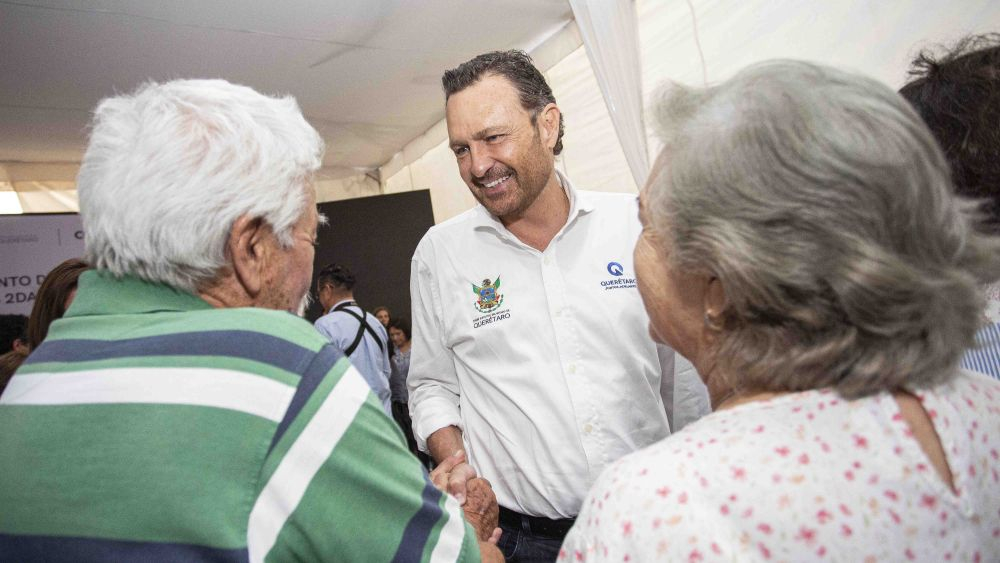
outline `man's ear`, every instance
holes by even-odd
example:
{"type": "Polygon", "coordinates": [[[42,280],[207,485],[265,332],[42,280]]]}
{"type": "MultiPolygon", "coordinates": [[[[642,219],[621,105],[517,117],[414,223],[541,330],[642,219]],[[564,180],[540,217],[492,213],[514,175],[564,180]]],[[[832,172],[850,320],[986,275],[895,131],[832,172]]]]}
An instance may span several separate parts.
{"type": "Polygon", "coordinates": [[[542,142],[548,149],[554,149],[558,139],[558,135],[561,112],[555,103],[549,103],[538,114],[537,119],[542,142]]]}
{"type": "Polygon", "coordinates": [[[244,215],[235,221],[231,230],[228,242],[228,251],[232,258],[235,279],[243,288],[245,292],[251,299],[255,299],[261,292],[264,284],[264,274],[267,258],[265,240],[270,231],[269,226],[260,218],[254,218],[244,215]]]}

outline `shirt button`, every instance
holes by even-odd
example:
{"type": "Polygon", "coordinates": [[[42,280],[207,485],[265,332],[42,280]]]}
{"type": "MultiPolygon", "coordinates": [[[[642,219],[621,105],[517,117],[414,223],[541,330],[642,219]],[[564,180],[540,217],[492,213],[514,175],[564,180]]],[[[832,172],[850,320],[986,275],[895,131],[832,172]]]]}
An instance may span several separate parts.
{"type": "Polygon", "coordinates": [[[551,261],[550,257],[546,256],[543,259],[543,264],[548,265],[552,262],[551,261]]]}
{"type": "Polygon", "coordinates": [[[585,433],[589,434],[591,433],[593,429],[592,425],[588,423],[588,424],[585,425],[583,429],[585,433]]]}
{"type": "Polygon", "coordinates": [[[569,373],[573,374],[574,373],[576,372],[576,365],[574,364],[570,364],[567,369],[569,373]]]}

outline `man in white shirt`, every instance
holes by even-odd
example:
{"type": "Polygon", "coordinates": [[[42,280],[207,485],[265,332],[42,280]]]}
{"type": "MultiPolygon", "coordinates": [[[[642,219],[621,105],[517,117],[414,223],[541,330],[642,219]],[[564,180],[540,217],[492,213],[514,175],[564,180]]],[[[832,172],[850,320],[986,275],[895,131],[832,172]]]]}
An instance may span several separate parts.
{"type": "Polygon", "coordinates": [[[466,450],[468,462],[453,469],[448,489],[462,502],[465,480],[479,473],[492,482],[501,507],[501,547],[508,561],[553,561],[589,487],[607,464],[670,434],[663,396],[673,397],[673,350],[657,349],[647,333],[648,320],[635,286],[632,251],[640,230],[635,196],[577,191],[555,168],[555,157],[562,150],[562,117],[547,83],[526,54],[512,51],[484,54],[444,74],[448,134],[463,179],[481,205],[431,229],[420,242],[412,261],[413,342],[409,380],[411,413],[418,442],[439,461],[459,450],[466,450]]]}

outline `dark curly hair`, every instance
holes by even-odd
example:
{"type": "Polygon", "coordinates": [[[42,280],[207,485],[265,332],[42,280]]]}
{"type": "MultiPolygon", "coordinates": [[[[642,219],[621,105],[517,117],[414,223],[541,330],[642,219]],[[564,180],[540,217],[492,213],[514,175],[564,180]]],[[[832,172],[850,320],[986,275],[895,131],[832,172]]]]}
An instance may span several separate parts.
{"type": "MultiPolygon", "coordinates": [[[[542,74],[534,65],[530,56],[521,50],[495,51],[479,55],[453,69],[446,71],[441,79],[447,100],[450,96],[471,86],[486,76],[495,75],[506,78],[517,90],[522,107],[531,113],[531,123],[535,124],[539,113],[547,104],[556,102],[550,87],[542,74]]],[[[562,139],[564,132],[564,119],[560,113],[559,129],[556,143],[553,149],[554,155],[559,155],[563,148],[562,139]]]]}
{"type": "Polygon", "coordinates": [[[403,317],[398,317],[400,318],[395,318],[390,321],[388,328],[395,328],[403,332],[407,340],[410,340],[412,338],[412,334],[411,323],[407,318],[403,317]]]}
{"type": "Polygon", "coordinates": [[[330,285],[336,288],[348,290],[352,290],[356,282],[356,278],[349,268],[340,264],[329,264],[320,271],[317,280],[317,287],[321,289],[326,285],[330,285]]]}
{"type": "Polygon", "coordinates": [[[950,164],[957,194],[982,200],[983,226],[992,233],[1000,233],[1000,33],[966,36],[938,57],[930,50],[924,50],[913,61],[909,74],[911,79],[899,92],[920,114],[942,147],[950,164]]]}

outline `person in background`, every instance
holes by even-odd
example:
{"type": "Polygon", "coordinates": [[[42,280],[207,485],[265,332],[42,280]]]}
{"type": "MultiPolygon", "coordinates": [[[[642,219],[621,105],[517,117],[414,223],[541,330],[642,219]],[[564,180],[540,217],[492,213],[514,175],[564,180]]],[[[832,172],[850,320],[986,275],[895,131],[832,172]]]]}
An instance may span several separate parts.
{"type": "Polygon", "coordinates": [[[1000,460],[1000,381],[958,367],[979,326],[983,284],[1000,278],[1000,238],[980,231],[967,202],[953,195],[948,162],[919,116],[899,95],[873,79],[805,62],[775,61],[749,67],[718,86],[703,89],[671,88],[655,106],[664,145],[640,198],[643,233],[635,247],[637,278],[654,337],[691,360],[709,389],[714,412],[667,439],[610,465],[595,483],[561,551],[562,561],[828,560],[845,561],[986,561],[1000,553],[1000,460]]]}
{"type": "Polygon", "coordinates": [[[384,328],[388,329],[391,319],[391,314],[388,308],[384,306],[378,306],[371,312],[378,320],[382,324],[384,328]]]}
{"type": "Polygon", "coordinates": [[[16,350],[26,345],[28,317],[24,315],[16,314],[5,314],[0,316],[0,353],[4,353],[16,350]]]}
{"type": "MultiPolygon", "coordinates": [[[[386,306],[379,306],[374,309],[372,313],[387,331],[389,330],[389,324],[391,320],[391,312],[386,306]]],[[[388,355],[391,359],[395,353],[395,347],[391,338],[389,338],[387,343],[388,347],[388,355]]]]}
{"type": "Polygon", "coordinates": [[[23,362],[26,357],[26,353],[21,350],[14,350],[0,355],[0,397],[10,379],[23,362]]]}
{"type": "Polygon", "coordinates": [[[2,393],[8,381],[27,355],[27,331],[28,317],[23,315],[0,315],[0,393],[2,393]]]}
{"type": "Polygon", "coordinates": [[[22,346],[7,353],[0,361],[0,392],[5,387],[6,383],[31,352],[43,342],[52,323],[64,315],[73,301],[77,290],[78,277],[90,267],[82,260],[75,258],[60,263],[47,274],[37,292],[25,332],[25,339],[22,346]]]}
{"type": "Polygon", "coordinates": [[[391,395],[389,387],[391,368],[388,352],[388,335],[380,322],[361,308],[354,299],[353,290],[357,279],[348,267],[338,264],[330,264],[322,269],[317,279],[317,295],[325,313],[315,323],[315,328],[337,348],[350,358],[352,363],[364,377],[381,402],[387,415],[391,416],[391,395]]]}
{"type": "Polygon", "coordinates": [[[395,354],[391,357],[392,369],[390,377],[390,388],[392,396],[392,415],[403,431],[411,452],[418,457],[425,466],[430,466],[430,458],[418,449],[413,433],[412,424],[408,408],[408,398],[407,379],[410,361],[411,340],[412,336],[410,322],[405,318],[395,318],[390,321],[388,327],[390,341],[394,344],[395,354]]]}
{"type": "Polygon", "coordinates": [[[75,298],[79,277],[90,268],[87,263],[80,259],[74,258],[62,262],[47,274],[38,290],[29,320],[27,332],[27,343],[29,352],[35,349],[44,341],[50,326],[54,321],[63,317],[75,298]]]}
{"type": "MultiPolygon", "coordinates": [[[[957,193],[981,202],[980,211],[984,216],[983,227],[990,233],[1000,233],[1000,33],[966,37],[953,48],[939,57],[928,51],[920,53],[913,62],[910,71],[911,80],[899,91],[917,110],[941,146],[952,170],[952,178],[957,193]]],[[[984,311],[987,322],[978,334],[976,345],[963,357],[962,366],[1000,379],[1000,284],[987,287],[987,305],[984,311]]]]}
{"type": "Polygon", "coordinates": [[[356,369],[308,323],[293,315],[310,289],[318,223],[313,176],[322,164],[323,143],[291,97],[275,98],[220,80],[179,80],[143,85],[133,93],[105,99],[98,105],[77,182],[85,236],[85,259],[94,269],[81,274],[73,304],[12,378],[0,401],[0,559],[7,561],[319,561],[501,560],[496,542],[496,505],[487,483],[479,480],[467,523],[455,499],[438,491],[462,456],[454,456],[430,477],[406,449],[405,441],[356,369]]]}
{"type": "Polygon", "coordinates": [[[601,469],[614,460],[669,435],[668,411],[675,405],[662,397],[674,395],[674,351],[656,345],[644,329],[647,319],[635,285],[631,251],[640,229],[634,195],[580,191],[554,165],[563,145],[563,116],[544,77],[524,52],[510,51],[481,54],[443,75],[449,145],[455,156],[459,173],[480,205],[430,229],[419,243],[410,265],[414,338],[408,383],[410,406],[416,438],[439,462],[459,450],[468,451],[468,462],[451,473],[450,490],[461,500],[465,479],[481,474],[493,483],[500,503],[501,548],[510,562],[553,561],[586,492],[601,469]]]}

